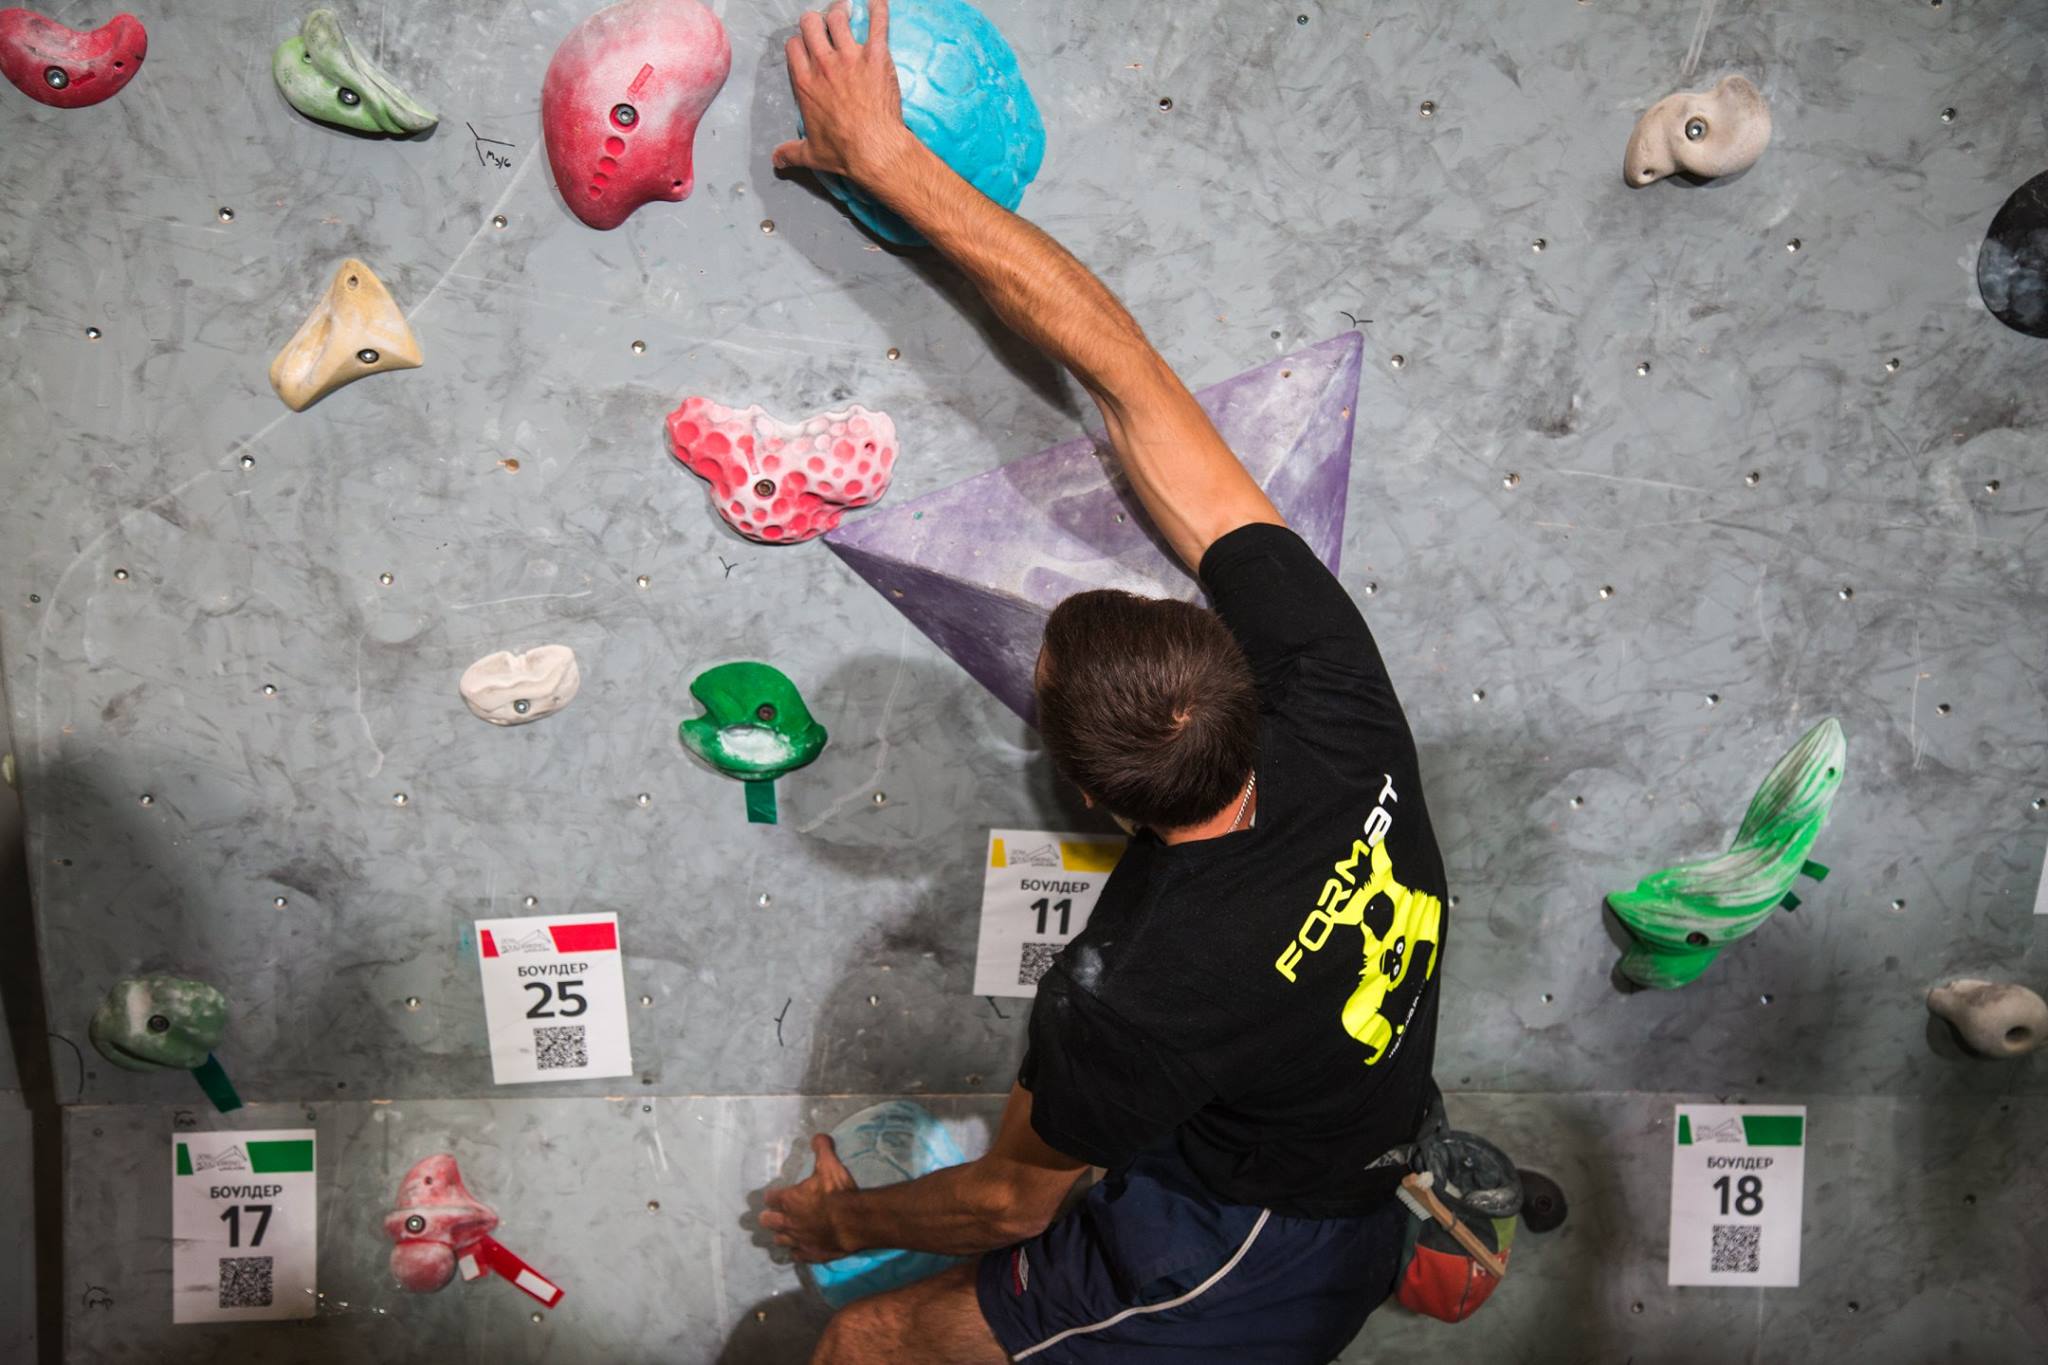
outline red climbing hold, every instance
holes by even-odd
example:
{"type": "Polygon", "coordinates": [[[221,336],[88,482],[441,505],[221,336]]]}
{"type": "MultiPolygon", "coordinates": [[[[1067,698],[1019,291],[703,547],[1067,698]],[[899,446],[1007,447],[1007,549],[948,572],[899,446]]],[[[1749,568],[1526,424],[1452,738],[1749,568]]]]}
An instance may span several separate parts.
{"type": "Polygon", "coordinates": [[[78,31],[25,8],[0,9],[0,73],[31,99],[59,108],[79,108],[99,103],[119,93],[141,68],[147,49],[147,33],[139,18],[123,12],[98,29],[78,31]]]}
{"type": "Polygon", "coordinates": [[[795,425],[778,421],[757,405],[742,409],[727,408],[702,397],[690,397],[669,416],[670,447],[678,460],[713,484],[720,515],[748,538],[777,544],[808,540],[838,526],[843,510],[876,502],[888,489],[897,450],[896,432],[889,416],[856,406],[810,417],[795,425]],[[814,480],[796,468],[783,475],[786,465],[811,470],[814,480]]]}

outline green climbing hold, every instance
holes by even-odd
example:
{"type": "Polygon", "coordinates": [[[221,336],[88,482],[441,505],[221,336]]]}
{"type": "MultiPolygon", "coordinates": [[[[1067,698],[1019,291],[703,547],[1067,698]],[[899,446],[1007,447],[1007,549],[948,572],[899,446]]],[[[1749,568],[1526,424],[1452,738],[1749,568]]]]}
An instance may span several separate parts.
{"type": "Polygon", "coordinates": [[[725,774],[748,783],[748,811],[751,822],[775,823],[773,780],[814,760],[827,742],[827,731],[814,720],[794,684],[777,669],[759,662],[735,662],[714,667],[699,675],[690,685],[691,695],[704,707],[705,715],[683,721],[678,729],[683,743],[691,752],[725,774]]]}
{"type": "Polygon", "coordinates": [[[225,995],[207,983],[166,975],[130,977],[117,982],[93,1014],[88,1031],[95,1048],[112,1064],[132,1071],[191,1070],[205,1066],[226,1032],[228,1004],[225,995]]]}
{"type": "Polygon", "coordinates": [[[316,9],[305,18],[300,34],[280,44],[273,57],[273,74],[287,101],[300,112],[319,121],[366,133],[407,136],[431,129],[439,117],[409,97],[392,78],[362,53],[343,32],[339,19],[332,10],[316,9]]]}
{"type": "Polygon", "coordinates": [[[1799,903],[1789,892],[1797,876],[1826,871],[1806,859],[1826,820],[1845,773],[1846,742],[1839,723],[1831,717],[1816,725],[1774,766],[1754,796],[1730,851],[1718,856],[1657,871],[1644,878],[1633,891],[1611,894],[1606,901],[1636,941],[1620,960],[1620,972],[1641,986],[1675,990],[1699,977],[1722,950],[1748,934],[1783,903],[1789,908],[1799,903]]]}

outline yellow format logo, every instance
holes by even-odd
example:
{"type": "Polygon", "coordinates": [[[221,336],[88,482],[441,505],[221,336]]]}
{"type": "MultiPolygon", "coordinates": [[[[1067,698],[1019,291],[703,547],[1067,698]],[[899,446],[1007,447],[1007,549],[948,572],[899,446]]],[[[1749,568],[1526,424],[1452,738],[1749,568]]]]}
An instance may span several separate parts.
{"type": "Polygon", "coordinates": [[[1375,1064],[1386,1052],[1398,1030],[1382,1012],[1387,996],[1402,985],[1418,954],[1425,953],[1424,981],[1433,975],[1441,931],[1442,907],[1437,897],[1408,888],[1395,879],[1391,859],[1382,841],[1393,823],[1385,804],[1398,799],[1389,777],[1361,838],[1354,841],[1348,857],[1337,863],[1316,904],[1275,962],[1276,970],[1292,983],[1306,953],[1320,951],[1337,925],[1358,927],[1363,937],[1363,963],[1359,983],[1341,1012],[1344,1031],[1367,1048],[1366,1065],[1375,1064]],[[1356,880],[1360,859],[1369,861],[1370,877],[1361,885],[1356,880]]]}

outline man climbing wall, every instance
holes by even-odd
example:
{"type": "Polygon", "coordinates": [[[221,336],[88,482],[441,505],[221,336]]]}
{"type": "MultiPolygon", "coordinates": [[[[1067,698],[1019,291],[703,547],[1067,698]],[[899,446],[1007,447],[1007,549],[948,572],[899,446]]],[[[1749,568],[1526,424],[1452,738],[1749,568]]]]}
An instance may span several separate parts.
{"type": "Polygon", "coordinates": [[[806,136],[775,149],[776,166],[847,175],[902,217],[972,280],[1008,324],[1070,370],[1095,399],[1123,469],[1161,535],[1200,578],[1216,610],[1109,591],[1078,593],[1051,613],[1035,679],[1041,733],[1061,772],[1136,833],[1087,926],[1038,985],[1025,1057],[991,1150],[975,1161],[892,1187],[858,1191],[822,1135],[812,1177],[769,1194],[763,1222],[803,1260],[884,1246],[979,1256],[916,1285],[854,1303],[834,1317],[814,1359],[831,1362],[1176,1361],[1328,1362],[1394,1286],[1407,1215],[1393,1195],[1406,1163],[1381,1156],[1414,1137],[1429,1103],[1445,919],[1445,877],[1421,790],[1412,736],[1359,610],[1281,518],[1130,315],[1089,271],[1041,231],[978,194],[904,128],[883,0],[874,0],[865,44],[840,0],[825,15],[806,14],[786,53],[806,136]],[[1088,1165],[1108,1172],[1064,1217],[1053,1217],[1088,1165]]]}

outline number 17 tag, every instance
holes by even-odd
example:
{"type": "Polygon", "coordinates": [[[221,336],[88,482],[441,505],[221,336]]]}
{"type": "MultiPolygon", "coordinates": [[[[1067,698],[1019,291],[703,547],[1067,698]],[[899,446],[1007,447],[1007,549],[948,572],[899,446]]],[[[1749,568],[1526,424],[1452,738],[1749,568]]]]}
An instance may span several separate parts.
{"type": "Polygon", "coordinates": [[[1668,1282],[1672,1285],[1743,1285],[1759,1287],[1795,1287],[1799,1285],[1806,1111],[1804,1106],[1681,1105],[1676,1107],[1668,1282]]]}
{"type": "Polygon", "coordinates": [[[475,924],[494,1082],[504,1084],[626,1075],[632,1071],[616,913],[481,920],[475,924]]]}

